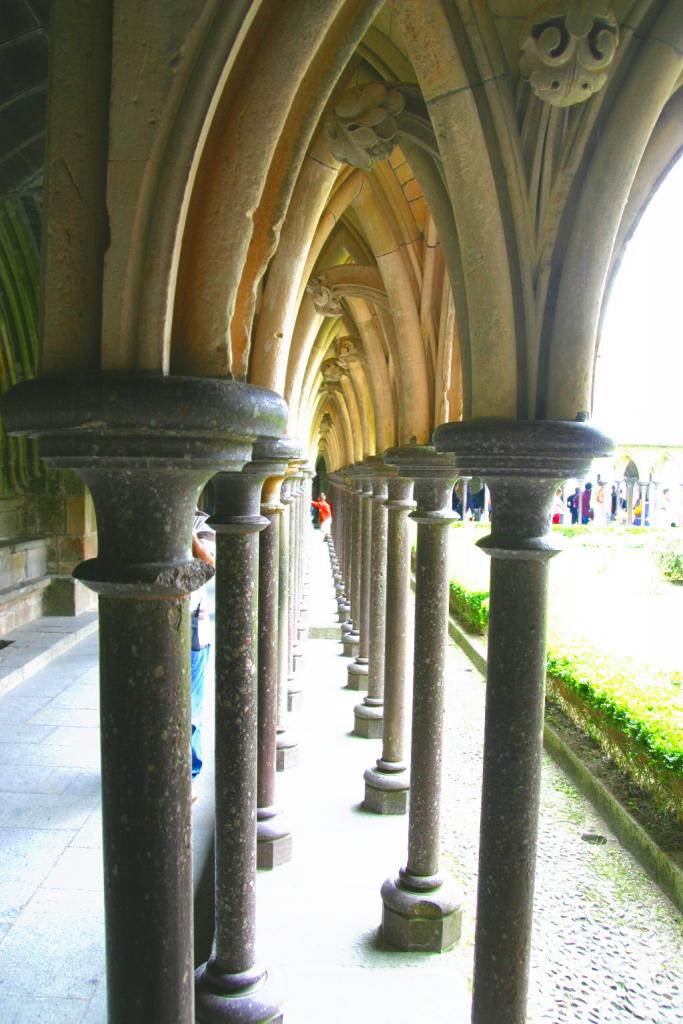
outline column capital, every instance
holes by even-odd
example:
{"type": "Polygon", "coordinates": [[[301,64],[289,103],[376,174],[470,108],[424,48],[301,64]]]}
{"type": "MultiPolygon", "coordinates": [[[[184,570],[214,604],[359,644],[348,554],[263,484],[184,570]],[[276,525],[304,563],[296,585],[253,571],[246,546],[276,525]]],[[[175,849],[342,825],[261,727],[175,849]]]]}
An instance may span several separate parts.
{"type": "Polygon", "coordinates": [[[443,454],[430,445],[415,445],[411,444],[388,450],[384,456],[386,462],[397,467],[399,476],[413,481],[416,507],[411,516],[416,522],[434,525],[446,525],[454,520],[450,497],[457,474],[452,457],[443,454]]]}
{"type": "Polygon", "coordinates": [[[439,450],[451,453],[458,472],[483,477],[491,489],[493,513],[491,535],[477,544],[486,552],[497,557],[521,558],[550,557],[557,552],[549,536],[551,502],[555,489],[567,478],[582,478],[587,474],[594,458],[609,454],[614,444],[608,437],[585,422],[525,420],[482,419],[441,425],[434,433],[434,443],[439,450]]]}
{"type": "Polygon", "coordinates": [[[253,445],[252,465],[261,466],[267,470],[267,475],[263,483],[261,498],[261,512],[265,515],[273,515],[281,513],[285,506],[281,501],[281,487],[286,475],[290,460],[298,455],[300,448],[299,443],[287,437],[275,438],[259,437],[253,445]]]}
{"type": "Polygon", "coordinates": [[[19,384],[4,396],[2,408],[7,429],[13,433],[38,437],[41,455],[49,465],[76,470],[92,492],[97,515],[99,555],[77,567],[75,575],[98,593],[119,597],[176,597],[194,590],[206,580],[206,570],[190,557],[189,545],[192,516],[200,489],[214,473],[224,470],[239,472],[251,456],[252,443],[257,435],[278,436],[286,425],[286,404],[272,391],[232,381],[113,371],[41,378],[19,384]]]}

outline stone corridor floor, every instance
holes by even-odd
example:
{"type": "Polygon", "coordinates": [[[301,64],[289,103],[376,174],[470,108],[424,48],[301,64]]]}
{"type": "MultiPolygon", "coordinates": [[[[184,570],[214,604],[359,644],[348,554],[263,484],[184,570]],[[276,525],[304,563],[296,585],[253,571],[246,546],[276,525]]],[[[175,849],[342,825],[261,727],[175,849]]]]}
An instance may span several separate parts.
{"type": "MultiPolygon", "coordinates": [[[[379,887],[406,860],[406,818],[370,816],[362,811],[363,773],[380,753],[380,742],[351,736],[354,706],[363,696],[344,688],[347,663],[335,638],[334,609],[326,549],[316,533],[311,538],[310,640],[299,671],[305,701],[290,723],[300,742],[300,766],[278,776],[279,802],[289,818],[294,838],[294,861],[258,878],[258,950],[283,990],[286,1024],[405,1024],[468,1021],[474,918],[484,684],[459,649],[451,645],[448,662],[442,847],[445,863],[464,889],[464,934],[458,947],[443,955],[401,954],[384,948],[376,933],[381,915],[379,887]]],[[[1,1024],[97,1024],[105,1023],[97,706],[97,639],[90,637],[0,698],[0,1015],[1,1024]]],[[[607,1024],[683,1022],[683,920],[557,767],[545,757],[529,1013],[529,1022],[607,1024]]],[[[199,847],[211,817],[209,777],[195,811],[199,847]]]]}

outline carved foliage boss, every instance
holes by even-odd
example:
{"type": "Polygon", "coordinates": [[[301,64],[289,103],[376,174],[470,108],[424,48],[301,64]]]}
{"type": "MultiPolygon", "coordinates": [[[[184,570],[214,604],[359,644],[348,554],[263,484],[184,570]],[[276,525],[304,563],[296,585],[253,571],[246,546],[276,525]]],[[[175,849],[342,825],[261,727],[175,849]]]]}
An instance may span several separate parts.
{"type": "Polygon", "coordinates": [[[325,128],[333,155],[340,161],[368,171],[375,161],[387,158],[395,145],[398,128],[397,117],[405,109],[405,100],[398,89],[377,82],[354,88],[343,94],[335,104],[334,114],[327,118],[325,128]]]}
{"type": "Polygon", "coordinates": [[[522,42],[521,72],[539,98],[554,106],[569,106],[586,100],[603,87],[619,41],[618,23],[606,0],[546,0],[527,21],[522,42]]]}

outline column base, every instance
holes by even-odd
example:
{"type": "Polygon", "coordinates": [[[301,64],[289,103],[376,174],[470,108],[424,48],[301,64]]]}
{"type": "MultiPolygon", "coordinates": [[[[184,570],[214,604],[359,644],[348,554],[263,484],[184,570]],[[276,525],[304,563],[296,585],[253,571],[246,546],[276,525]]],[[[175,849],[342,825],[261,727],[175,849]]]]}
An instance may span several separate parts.
{"type": "Polygon", "coordinates": [[[288,862],[292,859],[293,837],[283,820],[281,813],[275,807],[257,808],[257,868],[261,870],[272,870],[280,865],[288,862]]]}
{"type": "Polygon", "coordinates": [[[347,669],[347,684],[346,688],[357,691],[367,690],[368,684],[368,667],[367,663],[360,663],[356,660],[349,665],[347,669]]]}
{"type": "Polygon", "coordinates": [[[461,895],[454,881],[437,876],[427,879],[420,876],[411,877],[404,869],[398,878],[385,881],[381,889],[383,908],[381,931],[383,939],[396,949],[407,952],[417,951],[440,952],[451,948],[460,938],[462,922],[461,895]],[[403,879],[415,884],[415,888],[408,888],[403,879]]]}
{"type": "Polygon", "coordinates": [[[409,772],[406,765],[397,764],[394,770],[382,770],[377,767],[367,769],[364,774],[365,786],[365,797],[362,805],[364,809],[379,814],[389,814],[402,815],[407,813],[409,797],[409,772]]]}
{"type": "Polygon", "coordinates": [[[342,634],[343,656],[356,658],[359,647],[359,635],[352,631],[342,634]]]}
{"type": "Polygon", "coordinates": [[[308,624],[302,625],[300,624],[297,628],[297,634],[299,643],[305,643],[308,639],[309,635],[308,628],[308,624]]]}
{"type": "Polygon", "coordinates": [[[283,1024],[284,1018],[280,1003],[279,993],[275,990],[266,971],[255,967],[239,974],[220,974],[214,960],[210,960],[195,971],[195,1024],[283,1024]]]}
{"type": "Polygon", "coordinates": [[[303,705],[304,695],[302,690],[293,686],[288,688],[287,699],[287,708],[289,712],[302,710],[303,705]]]}
{"type": "Polygon", "coordinates": [[[356,706],[354,710],[354,735],[372,739],[382,738],[383,732],[383,703],[379,700],[377,704],[366,703],[364,702],[356,706]]]}
{"type": "Polygon", "coordinates": [[[284,733],[277,736],[276,745],[276,771],[281,772],[298,766],[299,762],[299,745],[284,733]]]}

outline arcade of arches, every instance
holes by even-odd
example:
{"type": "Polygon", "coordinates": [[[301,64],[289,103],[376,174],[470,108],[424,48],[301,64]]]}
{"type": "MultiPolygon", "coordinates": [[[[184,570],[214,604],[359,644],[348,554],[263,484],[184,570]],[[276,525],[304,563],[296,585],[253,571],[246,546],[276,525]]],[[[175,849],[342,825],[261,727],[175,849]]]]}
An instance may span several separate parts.
{"type": "MultiPolygon", "coordinates": [[[[651,195],[683,146],[683,5],[677,0],[174,0],[164,3],[8,0],[0,17],[6,85],[0,175],[0,320],[4,390],[1,528],[14,557],[2,612],[4,628],[50,610],[78,612],[99,594],[109,1022],[280,1021],[254,953],[257,788],[262,849],[277,841],[266,829],[279,723],[282,735],[300,589],[298,551],[312,465],[325,468],[335,503],[336,576],[350,675],[369,686],[368,707],[403,670],[396,660],[405,626],[405,512],[418,522],[409,851],[405,868],[383,891],[385,937],[399,948],[442,948],[458,936],[458,908],[438,863],[441,678],[446,629],[445,551],[452,485],[458,477],[480,476],[492,495],[490,635],[480,861],[472,1019],[479,1024],[522,1024],[525,1013],[541,740],[549,507],[560,481],[584,477],[593,458],[609,454],[611,442],[590,425],[595,357],[605,299],[623,249],[651,195]],[[187,597],[206,577],[189,552],[192,511],[210,479],[217,541],[216,687],[221,736],[216,753],[216,937],[213,955],[192,979],[187,597]],[[141,743],[152,767],[142,788],[133,783],[141,743]]],[[[394,810],[396,755],[387,739],[375,787],[378,810],[394,810]]]]}

